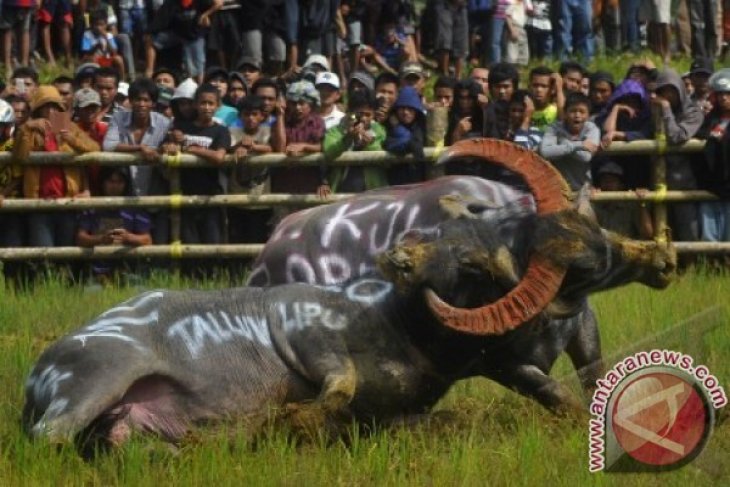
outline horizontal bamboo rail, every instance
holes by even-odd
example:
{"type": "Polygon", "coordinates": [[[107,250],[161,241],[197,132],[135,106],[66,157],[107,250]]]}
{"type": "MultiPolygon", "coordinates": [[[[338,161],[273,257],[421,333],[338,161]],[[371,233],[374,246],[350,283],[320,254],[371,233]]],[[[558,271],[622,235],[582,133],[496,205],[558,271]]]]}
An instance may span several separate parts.
{"type": "MultiPolygon", "coordinates": [[[[238,160],[232,155],[226,155],[224,166],[233,166],[243,164],[253,167],[285,167],[291,165],[318,166],[324,163],[331,167],[356,165],[404,164],[415,160],[410,156],[397,155],[384,151],[357,152],[353,151],[344,153],[335,160],[327,160],[322,153],[312,154],[300,157],[291,157],[281,153],[251,156],[238,160]]],[[[151,163],[141,160],[136,154],[109,152],[95,152],[78,155],[63,153],[32,152],[28,161],[23,161],[23,164],[42,165],[76,165],[85,166],[91,164],[106,166],[160,164],[175,167],[210,167],[210,164],[201,158],[188,154],[181,154],[177,157],[163,156],[160,163],[151,163]]],[[[693,139],[682,145],[674,146],[665,146],[653,140],[643,140],[628,142],[613,142],[609,148],[600,153],[619,156],[636,155],[647,155],[662,151],[667,154],[676,153],[691,153],[701,151],[704,146],[704,141],[693,139]]],[[[437,160],[443,149],[438,148],[424,148],[425,160],[437,160]]],[[[11,152],[0,153],[0,165],[13,162],[11,152]]]]}
{"type": "MultiPolygon", "coordinates": [[[[0,212],[64,211],[94,209],[141,208],[217,207],[259,207],[282,206],[307,207],[330,203],[354,196],[354,194],[338,194],[322,199],[314,195],[269,194],[256,196],[232,194],[225,195],[205,196],[168,195],[139,197],[105,197],[83,198],[62,198],[54,200],[34,199],[6,199],[0,206],[0,212]]],[[[669,202],[708,201],[719,199],[709,191],[684,191],[648,192],[640,198],[634,191],[612,192],[597,192],[591,196],[591,201],[601,202],[624,201],[669,202]]]]}
{"type": "MultiPolygon", "coordinates": [[[[201,258],[231,259],[236,258],[247,259],[256,257],[263,248],[264,244],[244,244],[198,245],[176,244],[178,245],[154,245],[139,247],[107,246],[97,246],[92,248],[72,247],[20,248],[0,248],[0,261],[41,260],[81,260],[102,259],[107,260],[130,259],[178,259],[201,258]]],[[[673,244],[679,253],[694,254],[713,254],[730,252],[730,242],[674,242],[673,244]]]]}
{"type": "MultiPolygon", "coordinates": [[[[54,200],[28,199],[5,199],[0,208],[0,212],[64,211],[77,211],[86,209],[143,208],[170,208],[174,211],[184,207],[257,207],[286,206],[305,207],[328,203],[351,197],[351,194],[340,194],[321,199],[314,195],[269,194],[256,196],[236,194],[208,196],[173,195],[126,197],[65,198],[54,200]]],[[[25,260],[32,259],[65,260],[150,258],[174,259],[189,258],[251,258],[257,256],[263,248],[263,244],[189,245],[176,243],[172,245],[155,245],[133,248],[120,246],[28,248],[0,248],[0,260],[25,260]]],[[[253,167],[284,167],[292,165],[319,166],[323,164],[330,166],[398,164],[412,162],[414,158],[400,156],[382,151],[346,152],[335,160],[326,160],[323,154],[314,154],[302,157],[289,157],[283,154],[254,155],[238,161],[233,155],[227,155],[223,166],[242,164],[253,167]]],[[[81,155],[35,152],[23,164],[42,165],[90,165],[113,166],[159,164],[172,170],[188,167],[211,167],[204,160],[192,155],[162,156],[159,162],[151,163],[141,160],[134,154],[100,152],[81,155]]],[[[618,192],[595,192],[590,200],[598,202],[643,200],[661,207],[664,202],[709,201],[718,199],[708,191],[648,191],[640,197],[633,191],[618,192]]],[[[629,142],[615,142],[602,153],[618,156],[694,153],[702,150],[705,142],[693,139],[681,146],[669,146],[654,139],[629,142]]],[[[730,253],[730,242],[674,242],[680,253],[730,253]]],[[[442,149],[426,148],[424,160],[436,161],[442,149]]],[[[14,162],[10,153],[0,153],[0,165],[14,162]]]]}

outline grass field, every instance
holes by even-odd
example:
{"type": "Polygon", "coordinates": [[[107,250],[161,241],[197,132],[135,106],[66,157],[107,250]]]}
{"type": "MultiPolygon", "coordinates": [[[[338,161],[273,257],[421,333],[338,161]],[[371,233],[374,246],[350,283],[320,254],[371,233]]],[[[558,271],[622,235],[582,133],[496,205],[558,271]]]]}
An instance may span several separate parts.
{"type": "MultiPolygon", "coordinates": [[[[353,432],[350,444],[317,442],[295,445],[282,430],[273,430],[254,445],[232,427],[201,431],[175,451],[151,437],[136,438],[122,449],[86,462],[71,448],[61,450],[41,442],[30,442],[22,433],[19,425],[24,379],[37,355],[50,341],[139,290],[128,288],[88,290],[78,287],[68,288],[61,282],[49,282],[22,294],[3,289],[0,299],[0,390],[4,391],[0,405],[0,485],[305,485],[573,485],[730,485],[730,420],[719,425],[701,457],[679,471],[660,474],[589,474],[587,467],[587,424],[556,419],[531,402],[480,378],[458,384],[437,408],[456,412],[450,423],[378,431],[368,436],[353,432]]],[[[692,354],[698,362],[705,363],[725,387],[730,390],[730,329],[727,325],[730,278],[699,271],[689,272],[666,291],[658,292],[636,285],[592,297],[599,318],[606,355],[618,359],[633,351],[639,341],[641,349],[664,347],[692,354]],[[684,327],[677,324],[717,304],[722,305],[715,327],[694,338],[692,331],[702,330],[703,320],[684,327]]],[[[553,375],[566,377],[572,388],[576,386],[567,359],[561,359],[553,375]]],[[[183,287],[184,283],[161,279],[148,287],[183,287]]]]}

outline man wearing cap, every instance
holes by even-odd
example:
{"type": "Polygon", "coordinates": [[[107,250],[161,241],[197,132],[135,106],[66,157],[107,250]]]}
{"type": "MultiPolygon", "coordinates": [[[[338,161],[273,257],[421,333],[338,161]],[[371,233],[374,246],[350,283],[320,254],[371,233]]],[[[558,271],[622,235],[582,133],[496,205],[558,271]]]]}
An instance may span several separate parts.
{"type": "Polygon", "coordinates": [[[100,67],[97,63],[82,63],[76,70],[74,76],[74,87],[77,89],[87,87],[92,87],[93,85],[96,72],[100,67]]]}
{"type": "MultiPolygon", "coordinates": [[[[61,113],[65,111],[63,100],[55,87],[48,85],[41,85],[36,91],[30,101],[31,119],[18,129],[13,150],[13,158],[23,164],[23,197],[28,198],[54,199],[69,197],[81,197],[89,195],[86,169],[78,166],[34,166],[29,164],[29,154],[34,151],[51,152],[65,152],[78,154],[100,150],[100,146],[68,118],[66,123],[60,122],[62,118],[61,113]]],[[[44,247],[73,245],[75,229],[75,215],[67,212],[35,212],[28,215],[29,244],[33,246],[44,247]]]]}
{"type": "Polygon", "coordinates": [[[710,88],[709,80],[714,70],[712,59],[696,59],[691,65],[689,73],[690,80],[692,84],[693,91],[689,98],[696,102],[702,109],[705,115],[709,113],[712,109],[712,104],[710,100],[711,89],[710,88]]]}
{"type": "Polygon", "coordinates": [[[261,77],[261,64],[255,57],[245,56],[240,59],[237,65],[236,71],[241,74],[248,89],[252,88],[254,83],[261,77]]]}
{"type": "Polygon", "coordinates": [[[366,71],[361,70],[357,70],[352,73],[349,80],[348,87],[348,96],[356,91],[366,91],[372,93],[374,89],[374,79],[372,75],[366,71]]]}
{"type": "Polygon", "coordinates": [[[326,130],[338,125],[345,114],[341,111],[337,105],[341,97],[339,77],[335,74],[331,72],[321,72],[316,76],[315,86],[320,96],[320,104],[319,113],[324,122],[326,130]]]}
{"type": "Polygon", "coordinates": [[[402,64],[399,73],[401,81],[401,87],[410,86],[416,89],[419,95],[422,96],[426,81],[423,67],[419,62],[409,61],[402,64]]]}
{"type": "Polygon", "coordinates": [[[73,104],[73,118],[82,130],[100,145],[102,144],[108,127],[107,123],[98,120],[98,113],[101,106],[101,100],[99,94],[94,90],[90,88],[82,88],[74,93],[73,104]]]}
{"type": "MultiPolygon", "coordinates": [[[[281,151],[281,145],[288,156],[301,156],[311,153],[321,152],[325,129],[324,122],[316,110],[320,102],[319,93],[311,82],[302,80],[294,83],[287,89],[285,113],[280,103],[276,107],[275,113],[277,117],[272,136],[272,145],[275,151],[281,151]]],[[[324,191],[322,187],[327,184],[325,168],[307,167],[294,167],[271,168],[271,192],[276,193],[309,194],[324,191]]]]}
{"type": "Polygon", "coordinates": [[[312,82],[318,73],[330,71],[330,64],[328,58],[321,54],[313,54],[308,56],[302,68],[302,78],[307,79],[312,82]],[[307,78],[311,76],[311,80],[307,78]]]}

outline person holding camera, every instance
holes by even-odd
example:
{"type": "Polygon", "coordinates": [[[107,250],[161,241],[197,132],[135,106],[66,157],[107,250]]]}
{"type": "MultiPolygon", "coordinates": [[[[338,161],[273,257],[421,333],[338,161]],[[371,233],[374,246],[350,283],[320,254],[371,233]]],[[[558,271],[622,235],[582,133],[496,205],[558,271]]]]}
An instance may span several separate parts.
{"type": "MultiPolygon", "coordinates": [[[[349,96],[347,113],[338,125],[327,130],[323,144],[323,150],[327,160],[334,160],[346,151],[369,151],[382,150],[382,145],[386,137],[386,132],[384,127],[374,120],[377,103],[372,94],[368,92],[356,92],[349,96]]],[[[385,168],[376,166],[349,166],[332,168],[329,172],[328,177],[332,191],[348,193],[353,192],[359,192],[387,185],[387,180],[385,168]]]]}

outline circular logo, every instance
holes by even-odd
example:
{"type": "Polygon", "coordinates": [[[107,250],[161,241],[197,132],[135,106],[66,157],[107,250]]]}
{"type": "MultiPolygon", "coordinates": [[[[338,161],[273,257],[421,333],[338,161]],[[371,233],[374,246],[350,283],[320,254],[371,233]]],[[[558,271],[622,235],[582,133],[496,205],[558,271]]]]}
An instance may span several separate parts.
{"type": "Polygon", "coordinates": [[[644,464],[662,467],[672,466],[684,461],[690,461],[702,450],[711,430],[712,416],[707,398],[699,385],[689,378],[675,372],[661,371],[651,371],[647,369],[645,373],[627,383],[614,403],[611,411],[614,435],[621,448],[634,459],[644,464]]]}

